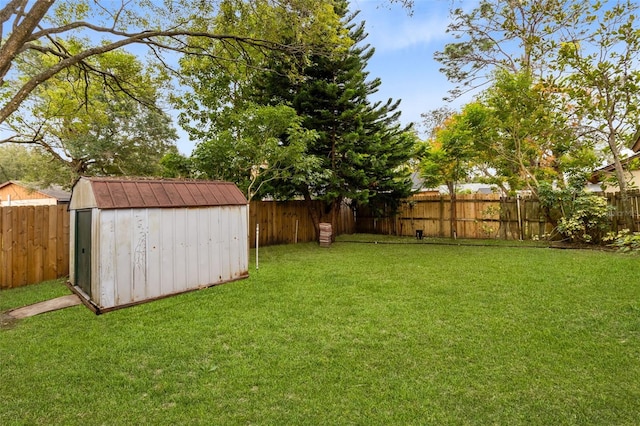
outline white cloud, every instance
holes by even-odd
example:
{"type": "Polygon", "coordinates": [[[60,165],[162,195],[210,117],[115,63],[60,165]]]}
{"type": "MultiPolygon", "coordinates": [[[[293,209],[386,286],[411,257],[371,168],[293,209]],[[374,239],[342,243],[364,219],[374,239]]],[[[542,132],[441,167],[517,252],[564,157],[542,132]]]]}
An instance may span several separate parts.
{"type": "Polygon", "coordinates": [[[413,19],[406,19],[401,22],[390,22],[379,22],[373,25],[366,27],[369,34],[367,41],[371,43],[379,51],[392,51],[427,45],[435,41],[441,40],[447,37],[446,31],[447,23],[446,19],[430,18],[421,20],[413,19]]]}
{"type": "Polygon", "coordinates": [[[404,8],[397,6],[381,7],[379,1],[372,1],[361,0],[352,3],[352,8],[362,10],[356,21],[363,20],[367,22],[365,28],[369,36],[366,41],[374,46],[378,52],[387,52],[427,46],[434,42],[439,42],[450,37],[446,32],[449,21],[448,14],[448,2],[442,1],[433,1],[416,2],[412,15],[404,8]]]}

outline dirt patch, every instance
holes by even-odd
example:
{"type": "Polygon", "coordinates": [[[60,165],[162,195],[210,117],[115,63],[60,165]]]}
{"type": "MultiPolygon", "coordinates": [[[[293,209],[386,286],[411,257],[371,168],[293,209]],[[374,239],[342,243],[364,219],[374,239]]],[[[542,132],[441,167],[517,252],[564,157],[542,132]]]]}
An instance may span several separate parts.
{"type": "Polygon", "coordinates": [[[0,330],[3,330],[10,329],[16,326],[18,319],[14,318],[13,316],[9,315],[5,312],[0,312],[0,330]]]}

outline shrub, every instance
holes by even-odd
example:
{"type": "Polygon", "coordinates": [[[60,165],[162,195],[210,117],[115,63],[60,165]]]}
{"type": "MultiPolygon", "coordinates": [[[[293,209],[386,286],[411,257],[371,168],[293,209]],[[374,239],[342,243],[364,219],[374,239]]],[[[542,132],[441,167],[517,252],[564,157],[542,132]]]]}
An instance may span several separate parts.
{"type": "Polygon", "coordinates": [[[574,242],[599,243],[603,234],[609,227],[609,216],[611,209],[605,198],[584,192],[577,195],[573,200],[573,204],[569,214],[561,218],[558,223],[557,228],[560,233],[574,242]]]}
{"type": "Polygon", "coordinates": [[[606,241],[611,241],[610,246],[615,248],[621,252],[640,252],[640,233],[638,232],[631,233],[627,228],[617,233],[610,232],[603,240],[606,241]]]}
{"type": "Polygon", "coordinates": [[[605,198],[585,191],[583,182],[576,181],[566,188],[562,189],[554,189],[548,184],[542,185],[539,189],[539,198],[542,206],[546,209],[548,217],[556,223],[556,230],[563,236],[573,242],[600,243],[604,234],[609,228],[609,217],[612,210],[605,198]]]}

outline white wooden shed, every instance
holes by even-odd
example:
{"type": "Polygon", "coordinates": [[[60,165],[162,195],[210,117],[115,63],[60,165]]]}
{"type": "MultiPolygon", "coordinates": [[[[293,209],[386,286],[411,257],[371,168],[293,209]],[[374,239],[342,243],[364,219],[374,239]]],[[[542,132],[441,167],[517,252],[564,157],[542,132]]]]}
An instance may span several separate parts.
{"type": "Polygon", "coordinates": [[[80,178],[74,185],[69,206],[71,224],[69,286],[90,308],[99,313],[192,290],[248,277],[248,207],[244,194],[233,184],[228,182],[98,178],[80,178]]]}

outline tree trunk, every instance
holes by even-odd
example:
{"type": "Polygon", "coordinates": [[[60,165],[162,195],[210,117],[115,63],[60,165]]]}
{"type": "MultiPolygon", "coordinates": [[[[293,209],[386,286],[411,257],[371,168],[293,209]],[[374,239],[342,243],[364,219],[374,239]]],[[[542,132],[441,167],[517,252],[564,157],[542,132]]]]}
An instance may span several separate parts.
{"type": "Polygon", "coordinates": [[[312,200],[308,190],[304,190],[304,200],[310,215],[311,215],[313,225],[316,239],[318,241],[320,233],[319,225],[321,216],[318,211],[315,205],[314,200],[312,200]]]}
{"type": "Polygon", "coordinates": [[[331,203],[331,210],[330,217],[332,228],[332,242],[335,242],[335,239],[337,232],[338,216],[340,212],[342,201],[342,197],[339,197],[331,203]]]}
{"type": "Polygon", "coordinates": [[[613,155],[615,172],[618,183],[622,208],[622,212],[617,212],[622,215],[622,220],[625,225],[625,228],[629,229],[631,232],[635,232],[635,222],[632,213],[631,204],[628,195],[628,191],[624,167],[621,161],[619,149],[615,141],[615,135],[612,131],[608,139],[609,146],[613,155]]]}
{"type": "Polygon", "coordinates": [[[447,186],[450,194],[450,237],[453,239],[457,239],[457,213],[456,204],[457,200],[455,188],[455,182],[447,182],[447,186]]]}

